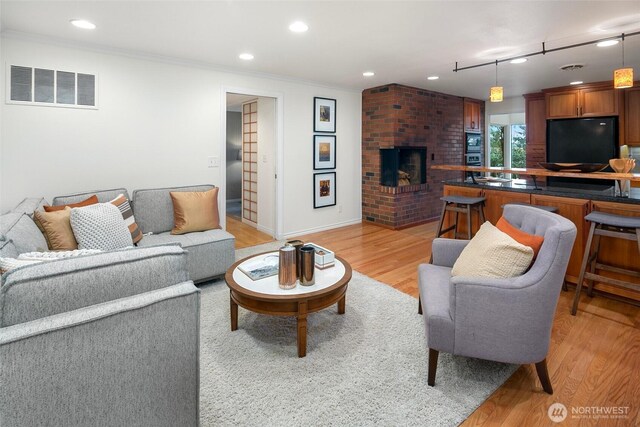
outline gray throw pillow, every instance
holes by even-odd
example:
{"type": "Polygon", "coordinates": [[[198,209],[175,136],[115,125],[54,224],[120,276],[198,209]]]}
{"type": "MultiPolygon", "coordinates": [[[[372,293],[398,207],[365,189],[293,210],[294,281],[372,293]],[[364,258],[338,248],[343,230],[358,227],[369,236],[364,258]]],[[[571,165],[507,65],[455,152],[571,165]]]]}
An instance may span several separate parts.
{"type": "Polygon", "coordinates": [[[18,252],[15,246],[11,240],[6,238],[4,235],[0,235],[0,257],[4,257],[15,258],[18,256],[18,252]]]}
{"type": "Polygon", "coordinates": [[[70,217],[71,227],[78,244],[78,249],[97,249],[105,251],[119,249],[133,245],[131,234],[118,208],[110,203],[101,203],[80,208],[72,208],[70,217]]]}

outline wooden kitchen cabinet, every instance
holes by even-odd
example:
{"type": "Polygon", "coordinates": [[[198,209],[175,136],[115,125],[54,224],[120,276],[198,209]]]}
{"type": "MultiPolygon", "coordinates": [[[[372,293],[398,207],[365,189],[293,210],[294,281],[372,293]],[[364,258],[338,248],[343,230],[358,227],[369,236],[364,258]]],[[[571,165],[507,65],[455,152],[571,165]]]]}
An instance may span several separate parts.
{"type": "Polygon", "coordinates": [[[589,223],[583,218],[589,213],[591,202],[588,200],[543,195],[531,194],[531,204],[536,205],[553,206],[558,208],[558,214],[570,220],[576,225],[577,233],[568,265],[566,279],[571,282],[576,283],[579,275],[582,259],[584,247],[586,243],[589,227],[589,223]]]}
{"type": "Polygon", "coordinates": [[[464,117],[464,127],[466,132],[482,132],[481,123],[481,106],[479,101],[473,100],[465,98],[464,103],[463,111],[464,117]]]}
{"type": "Polygon", "coordinates": [[[611,82],[598,82],[575,86],[571,86],[545,89],[540,92],[525,94],[525,114],[527,129],[527,168],[538,167],[537,163],[546,161],[546,119],[589,117],[614,116],[619,117],[618,122],[619,143],[640,146],[640,82],[636,82],[633,88],[625,89],[614,89],[611,82]]]}
{"type": "Polygon", "coordinates": [[[484,190],[483,194],[486,199],[484,212],[486,220],[490,221],[494,226],[502,215],[503,210],[502,206],[509,203],[523,203],[530,204],[531,195],[528,193],[524,193],[495,190],[484,190]]]}
{"type": "Polygon", "coordinates": [[[637,86],[640,82],[636,82],[636,85],[632,88],[625,90],[625,143],[629,145],[640,145],[640,87],[637,86]]]}
{"type": "Polygon", "coordinates": [[[620,91],[611,87],[605,88],[595,88],[581,89],[580,92],[581,96],[580,105],[580,116],[584,117],[595,116],[615,116],[619,115],[620,91]]]}
{"type": "Polygon", "coordinates": [[[550,93],[546,94],[546,106],[547,118],[551,119],[556,118],[577,117],[580,103],[579,100],[579,91],[569,91],[565,92],[550,93]]]}
{"type": "MultiPolygon", "coordinates": [[[[445,185],[443,191],[443,195],[456,195],[468,197],[482,197],[482,189],[476,188],[453,186],[445,185]]],[[[460,213],[458,216],[458,233],[466,236],[467,230],[467,223],[466,214],[460,213]]],[[[447,212],[443,225],[443,229],[447,228],[455,223],[455,212],[447,212]]],[[[472,234],[475,234],[479,228],[480,224],[479,218],[476,212],[472,210],[472,218],[471,222],[472,228],[472,234]]],[[[440,237],[454,238],[454,234],[453,230],[440,237]]]]}
{"type": "MultiPolygon", "coordinates": [[[[598,258],[599,262],[617,267],[631,270],[640,271],[640,255],[637,242],[628,240],[618,239],[602,236],[598,258]]],[[[628,216],[640,217],[640,205],[623,203],[592,201],[592,210],[628,216]]],[[[629,290],[617,287],[613,287],[604,283],[596,283],[593,288],[614,294],[637,300],[640,300],[640,291],[629,290]]],[[[598,271],[598,274],[635,283],[640,284],[640,278],[633,277],[607,271],[598,271]]]]}
{"type": "Polygon", "coordinates": [[[613,88],[611,83],[604,85],[600,84],[590,85],[585,85],[578,89],[545,90],[546,106],[546,117],[549,119],[606,116],[617,116],[620,112],[620,91],[613,88]]]}
{"type": "Polygon", "coordinates": [[[546,162],[546,110],[545,95],[541,93],[525,94],[526,144],[526,168],[539,168],[538,162],[546,162]]]}

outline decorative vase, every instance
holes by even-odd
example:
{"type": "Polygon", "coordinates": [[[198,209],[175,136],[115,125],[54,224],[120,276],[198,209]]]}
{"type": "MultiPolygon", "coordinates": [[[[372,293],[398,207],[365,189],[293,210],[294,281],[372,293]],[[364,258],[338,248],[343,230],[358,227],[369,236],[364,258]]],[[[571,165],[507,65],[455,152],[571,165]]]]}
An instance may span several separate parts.
{"type": "Polygon", "coordinates": [[[300,284],[304,286],[312,286],[315,282],[315,249],[310,246],[302,246],[300,250],[301,254],[301,267],[300,284]]]}
{"type": "Polygon", "coordinates": [[[278,275],[279,287],[283,289],[291,289],[295,287],[297,278],[296,271],[296,251],[295,247],[289,244],[286,244],[279,249],[279,266],[278,275]]]}
{"type": "Polygon", "coordinates": [[[618,197],[629,197],[630,191],[630,181],[628,180],[616,180],[615,183],[615,196],[618,197]]]}
{"type": "Polygon", "coordinates": [[[292,245],[296,250],[296,276],[299,280],[300,279],[301,273],[301,254],[300,249],[304,244],[304,242],[300,240],[291,240],[286,242],[288,244],[292,245]]]}
{"type": "MultiPolygon", "coordinates": [[[[625,157],[618,159],[611,159],[609,163],[614,172],[621,174],[628,174],[634,169],[635,165],[635,159],[625,157]]],[[[630,189],[630,181],[623,179],[616,179],[615,184],[615,197],[629,197],[630,189]]],[[[628,147],[622,145],[621,150],[621,154],[628,155],[628,147]],[[626,147],[625,151],[622,149],[626,147]]]]}

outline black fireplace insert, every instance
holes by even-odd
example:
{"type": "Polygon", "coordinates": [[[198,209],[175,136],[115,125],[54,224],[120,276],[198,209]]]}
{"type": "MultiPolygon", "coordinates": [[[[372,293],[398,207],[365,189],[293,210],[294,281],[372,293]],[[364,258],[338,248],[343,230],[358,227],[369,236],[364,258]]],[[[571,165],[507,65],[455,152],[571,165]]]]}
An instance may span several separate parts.
{"type": "Polygon", "coordinates": [[[426,184],[426,167],[427,151],[426,147],[392,147],[388,148],[380,148],[381,166],[381,186],[396,187],[408,185],[426,184]]]}

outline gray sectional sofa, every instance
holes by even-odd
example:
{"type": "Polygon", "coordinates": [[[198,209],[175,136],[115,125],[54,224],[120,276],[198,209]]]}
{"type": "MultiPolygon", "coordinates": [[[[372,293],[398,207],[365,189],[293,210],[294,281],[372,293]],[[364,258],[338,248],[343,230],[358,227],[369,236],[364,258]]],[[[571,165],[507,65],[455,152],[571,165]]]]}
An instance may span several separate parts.
{"type": "MultiPolygon", "coordinates": [[[[137,247],[20,267],[3,274],[0,280],[0,426],[51,425],[80,426],[91,425],[184,426],[199,425],[199,291],[193,283],[222,275],[235,260],[233,236],[220,229],[174,236],[169,233],[173,225],[173,209],[169,191],[201,191],[213,188],[209,185],[134,191],[131,201],[136,221],[145,235],[137,247]]],[[[47,250],[46,241],[30,216],[47,201],[40,198],[28,198],[0,218],[0,257],[16,257],[21,253],[47,250]]],[[[130,198],[127,190],[122,188],[55,197],[52,204],[59,205],[78,202],[96,193],[100,202],[107,202],[122,194],[130,198]]]]}
{"type": "Polygon", "coordinates": [[[189,279],[186,252],[177,245],[159,247],[121,250],[21,267],[3,274],[0,290],[0,425],[7,427],[46,425],[50,426],[125,425],[148,426],[197,426],[199,417],[199,291],[189,279]]]}
{"type": "MultiPolygon", "coordinates": [[[[215,187],[211,185],[194,186],[135,190],[131,199],[125,188],[85,192],[71,195],[54,197],[52,204],[55,206],[80,202],[95,194],[100,202],[108,202],[123,193],[130,201],[136,221],[145,237],[138,243],[138,247],[146,247],[170,244],[180,244],[188,253],[188,270],[192,281],[198,283],[223,275],[235,260],[235,239],[233,235],[220,229],[171,236],[170,232],[173,227],[173,206],[169,192],[178,191],[206,191],[215,187]]],[[[8,213],[0,216],[0,235],[11,240],[18,254],[28,252],[47,250],[46,241],[32,219],[33,212],[48,203],[42,198],[27,198],[8,213]]],[[[4,251],[0,247],[0,256],[12,256],[3,255],[4,251]]]]}
{"type": "Polygon", "coordinates": [[[58,196],[53,199],[52,205],[61,205],[79,202],[95,194],[100,202],[106,202],[112,200],[122,193],[130,200],[136,221],[145,237],[138,243],[138,247],[145,247],[177,243],[188,251],[188,269],[191,280],[197,283],[219,276],[223,275],[235,260],[235,241],[234,236],[221,229],[172,236],[170,232],[173,227],[173,206],[169,192],[184,191],[206,191],[212,189],[214,185],[200,185],[198,186],[147,189],[133,191],[133,198],[129,197],[127,190],[122,188],[118,189],[88,192],[64,196],[58,196]]]}

